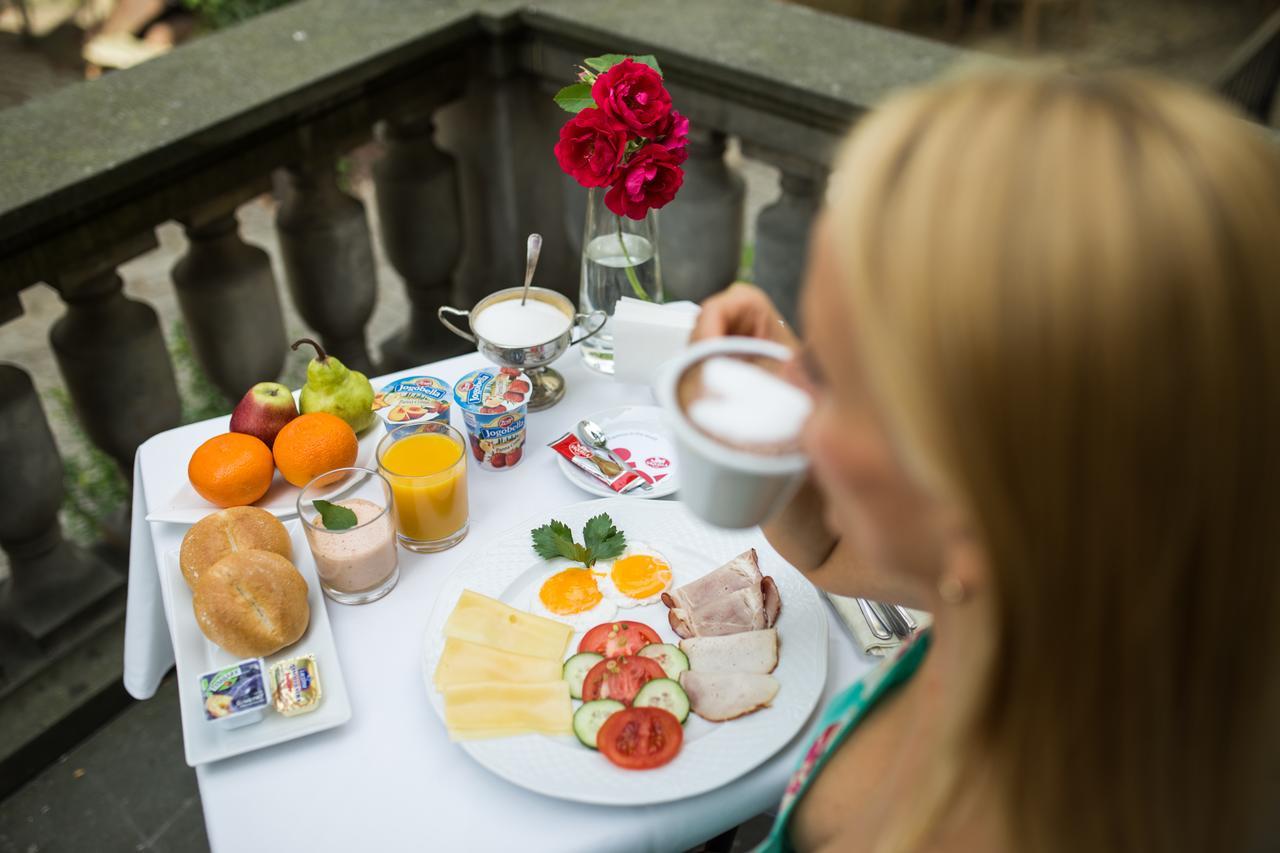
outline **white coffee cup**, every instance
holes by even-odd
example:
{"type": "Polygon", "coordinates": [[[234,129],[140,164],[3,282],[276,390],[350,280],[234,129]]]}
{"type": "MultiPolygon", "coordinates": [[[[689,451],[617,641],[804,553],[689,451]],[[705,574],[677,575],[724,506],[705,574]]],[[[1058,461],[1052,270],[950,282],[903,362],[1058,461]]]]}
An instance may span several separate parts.
{"type": "Polygon", "coordinates": [[[678,391],[681,378],[695,364],[713,356],[750,356],[770,358],[783,362],[793,357],[789,348],[775,342],[745,337],[722,337],[700,342],[666,365],[655,389],[659,404],[666,410],[680,464],[680,498],[695,514],[712,524],[728,528],[747,528],[762,523],[783,507],[801,484],[808,466],[808,459],[801,453],[759,453],[729,446],[709,436],[692,423],[680,403],[678,391]]]}

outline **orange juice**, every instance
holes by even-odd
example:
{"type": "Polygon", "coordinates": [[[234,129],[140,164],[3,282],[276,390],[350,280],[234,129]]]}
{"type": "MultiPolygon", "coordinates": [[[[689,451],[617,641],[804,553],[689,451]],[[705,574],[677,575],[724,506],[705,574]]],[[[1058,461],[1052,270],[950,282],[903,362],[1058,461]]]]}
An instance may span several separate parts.
{"type": "Polygon", "coordinates": [[[391,443],[380,459],[381,468],[391,484],[400,533],[410,539],[426,542],[447,539],[468,524],[468,508],[466,470],[463,447],[444,434],[426,433],[409,435],[391,443]]]}

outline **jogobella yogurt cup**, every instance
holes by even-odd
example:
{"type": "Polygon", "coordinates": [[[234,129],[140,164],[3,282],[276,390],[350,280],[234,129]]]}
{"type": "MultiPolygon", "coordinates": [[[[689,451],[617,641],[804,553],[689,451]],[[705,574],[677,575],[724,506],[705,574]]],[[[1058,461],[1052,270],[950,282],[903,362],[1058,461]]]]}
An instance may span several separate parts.
{"type": "Polygon", "coordinates": [[[399,379],[385,385],[375,394],[372,406],[374,410],[389,428],[410,422],[425,421],[435,421],[448,424],[450,416],[450,386],[442,380],[432,376],[412,376],[399,379]]]}
{"type": "Polygon", "coordinates": [[[453,387],[454,404],[462,411],[472,453],[479,466],[488,470],[506,470],[521,462],[525,442],[527,405],[533,385],[523,372],[511,367],[490,367],[474,371],[461,378],[453,387]]]}

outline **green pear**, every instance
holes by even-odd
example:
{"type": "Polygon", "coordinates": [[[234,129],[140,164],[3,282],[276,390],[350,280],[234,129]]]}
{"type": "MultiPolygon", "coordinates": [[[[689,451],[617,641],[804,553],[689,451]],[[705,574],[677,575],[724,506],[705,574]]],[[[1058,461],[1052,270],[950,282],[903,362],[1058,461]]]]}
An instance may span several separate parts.
{"type": "Polygon", "coordinates": [[[328,356],[320,345],[311,339],[303,338],[294,343],[291,348],[296,351],[300,345],[307,344],[315,348],[316,356],[308,363],[307,380],[300,393],[300,413],[326,412],[342,418],[357,434],[368,428],[377,419],[372,407],[374,392],[365,374],[347,368],[336,357],[328,356]]]}

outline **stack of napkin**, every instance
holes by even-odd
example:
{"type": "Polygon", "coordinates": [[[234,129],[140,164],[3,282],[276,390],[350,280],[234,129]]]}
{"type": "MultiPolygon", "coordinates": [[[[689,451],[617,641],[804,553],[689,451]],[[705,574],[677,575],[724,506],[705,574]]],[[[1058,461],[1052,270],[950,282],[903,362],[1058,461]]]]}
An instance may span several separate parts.
{"type": "MultiPolygon", "coordinates": [[[[876,637],[872,632],[857,603],[856,599],[827,593],[827,597],[840,619],[847,627],[864,654],[883,656],[898,648],[904,641],[895,637],[885,640],[876,637]]],[[[928,613],[907,608],[918,627],[913,636],[923,630],[931,624],[932,618],[928,613]]]]}
{"type": "Polygon", "coordinates": [[[688,346],[689,338],[701,309],[694,303],[686,301],[658,304],[623,296],[618,302],[610,322],[613,336],[615,377],[618,381],[651,385],[660,374],[664,364],[680,354],[688,346]]]}

